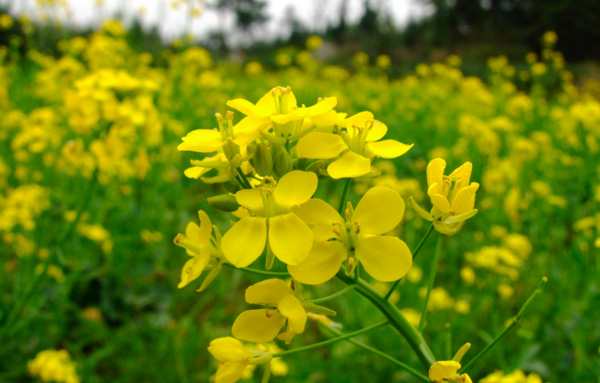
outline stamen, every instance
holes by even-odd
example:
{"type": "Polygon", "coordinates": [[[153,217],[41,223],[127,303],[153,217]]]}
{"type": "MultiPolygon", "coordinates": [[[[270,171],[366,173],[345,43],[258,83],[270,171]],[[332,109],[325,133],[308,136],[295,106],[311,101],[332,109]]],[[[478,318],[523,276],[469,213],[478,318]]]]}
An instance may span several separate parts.
{"type": "Polygon", "coordinates": [[[360,232],[360,226],[361,226],[359,222],[357,221],[354,222],[354,227],[356,228],[355,230],[355,234],[359,234],[360,232]]]}

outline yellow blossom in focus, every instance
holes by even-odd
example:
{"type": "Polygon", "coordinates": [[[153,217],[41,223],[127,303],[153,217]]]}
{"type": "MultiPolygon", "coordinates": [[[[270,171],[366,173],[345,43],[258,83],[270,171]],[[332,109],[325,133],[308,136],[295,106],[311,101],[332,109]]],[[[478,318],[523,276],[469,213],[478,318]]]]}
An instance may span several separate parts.
{"type": "Polygon", "coordinates": [[[269,363],[273,358],[270,352],[266,350],[252,350],[245,348],[241,342],[231,337],[226,337],[213,340],[208,347],[208,351],[221,363],[216,375],[215,383],[235,383],[241,378],[245,370],[248,365],[255,365],[269,363]]]}
{"type": "Polygon", "coordinates": [[[451,361],[439,361],[434,363],[430,368],[428,376],[430,381],[437,383],[444,383],[450,381],[455,381],[463,383],[472,383],[471,378],[466,374],[459,374],[457,373],[461,366],[460,362],[465,353],[468,351],[471,345],[468,343],[461,347],[451,361]]]}
{"type": "Polygon", "coordinates": [[[246,311],[239,315],[232,326],[232,333],[236,338],[247,341],[260,343],[272,341],[276,336],[279,340],[284,340],[289,344],[295,335],[303,333],[308,319],[307,311],[331,315],[336,315],[333,311],[327,309],[305,301],[301,293],[299,284],[292,281],[289,288],[285,282],[279,279],[269,279],[250,286],[246,291],[245,296],[247,303],[276,307],[276,309],[258,309],[246,311]],[[285,325],[287,321],[288,326],[286,331],[280,334],[279,332],[285,325]]]}

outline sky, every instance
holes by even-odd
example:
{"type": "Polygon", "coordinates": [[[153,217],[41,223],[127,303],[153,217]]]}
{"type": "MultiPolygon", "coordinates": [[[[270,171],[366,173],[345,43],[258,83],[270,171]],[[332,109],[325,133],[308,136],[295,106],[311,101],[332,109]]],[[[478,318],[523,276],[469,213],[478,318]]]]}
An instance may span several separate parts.
{"type": "MultiPolygon", "coordinates": [[[[127,21],[136,16],[141,17],[145,26],[159,25],[160,33],[167,39],[177,38],[186,32],[187,25],[188,3],[192,2],[202,10],[202,16],[192,19],[190,27],[192,35],[202,39],[209,31],[220,28],[221,22],[226,30],[233,25],[233,17],[228,17],[223,21],[217,11],[205,8],[205,1],[197,0],[64,0],[69,4],[71,15],[67,17],[64,12],[57,10],[47,12],[74,25],[97,25],[101,20],[121,10],[125,15],[127,21]],[[175,9],[171,8],[174,2],[184,3],[175,9]],[[96,5],[98,1],[105,2],[102,6],[96,5]]],[[[283,20],[287,7],[293,7],[296,16],[312,29],[321,29],[329,22],[337,19],[342,0],[267,0],[267,10],[270,20],[257,32],[261,38],[266,39],[287,33],[283,20]]],[[[405,26],[410,19],[420,18],[432,11],[417,0],[371,0],[372,7],[381,7],[392,15],[393,19],[398,26],[405,26]]],[[[36,0],[0,0],[0,5],[8,5],[12,12],[39,15],[39,7],[36,7],[36,0]]],[[[351,22],[359,19],[363,12],[363,0],[348,0],[348,18],[351,22]]]]}

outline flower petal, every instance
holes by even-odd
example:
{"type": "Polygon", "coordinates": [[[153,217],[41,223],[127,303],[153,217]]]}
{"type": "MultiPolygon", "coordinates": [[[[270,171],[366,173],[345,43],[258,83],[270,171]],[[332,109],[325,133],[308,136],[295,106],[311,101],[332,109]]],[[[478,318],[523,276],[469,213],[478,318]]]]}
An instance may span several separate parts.
{"type": "Polygon", "coordinates": [[[331,177],[335,179],[346,178],[351,178],[363,176],[371,171],[371,160],[351,151],[342,156],[341,158],[335,161],[328,166],[327,170],[331,177]]]}
{"type": "Polygon", "coordinates": [[[471,185],[465,187],[459,190],[452,202],[451,209],[451,213],[455,215],[459,215],[465,213],[474,209],[475,199],[475,194],[479,187],[478,183],[473,182],[471,185]]]}
{"type": "Polygon", "coordinates": [[[268,119],[253,117],[245,117],[234,126],[233,130],[235,134],[235,139],[233,140],[237,145],[244,146],[249,144],[255,140],[260,134],[260,132],[270,126],[270,122],[268,119]]]}
{"type": "Polygon", "coordinates": [[[429,373],[429,380],[436,382],[443,382],[446,378],[455,379],[457,371],[462,367],[458,362],[452,361],[438,361],[433,364],[430,368],[429,373]]]}
{"type": "Polygon", "coordinates": [[[276,202],[281,209],[281,212],[289,212],[294,205],[302,204],[308,201],[316,191],[318,183],[318,178],[315,173],[298,170],[294,170],[284,175],[280,180],[275,187],[274,194],[276,202]]]}
{"type": "Polygon", "coordinates": [[[384,282],[388,282],[395,281],[403,277],[408,271],[412,265],[412,255],[407,245],[403,241],[396,237],[384,236],[374,236],[359,239],[356,244],[356,257],[363,265],[368,274],[379,281],[384,282]]]}
{"type": "Polygon", "coordinates": [[[276,310],[262,309],[244,311],[238,316],[232,327],[232,333],[235,338],[245,341],[258,343],[269,342],[274,339],[285,324],[287,318],[276,310]]]}
{"type": "Polygon", "coordinates": [[[346,127],[354,125],[360,126],[364,126],[367,121],[370,120],[374,120],[374,116],[371,112],[367,111],[363,111],[343,120],[339,121],[338,125],[342,127],[346,127]]]}
{"type": "Polygon", "coordinates": [[[300,334],[304,331],[307,320],[307,314],[305,310],[299,300],[294,296],[290,294],[283,298],[279,303],[277,307],[279,311],[283,316],[287,317],[289,326],[291,326],[295,334],[300,334]]]}
{"type": "Polygon", "coordinates": [[[332,223],[339,223],[342,227],[345,222],[339,214],[334,208],[324,201],[319,199],[314,198],[292,210],[294,214],[301,218],[312,230],[313,234],[313,239],[315,242],[328,240],[337,236],[334,234],[332,223]]]}
{"type": "Polygon", "coordinates": [[[200,221],[200,225],[197,239],[195,238],[200,246],[203,247],[209,244],[212,231],[212,223],[208,215],[203,211],[199,209],[198,213],[200,221]]]}
{"type": "Polygon", "coordinates": [[[386,233],[395,228],[401,222],[405,209],[405,203],[398,193],[389,187],[381,186],[377,186],[372,188],[363,196],[355,210],[354,214],[352,218],[352,222],[358,221],[360,225],[360,232],[365,233],[378,235],[386,233]]]}
{"type": "Polygon", "coordinates": [[[311,132],[299,140],[296,149],[297,154],[299,158],[326,159],[337,157],[340,153],[349,148],[342,138],[342,137],[336,134],[332,134],[317,132],[311,132]]]}
{"type": "MultiPolygon", "coordinates": [[[[190,221],[186,227],[186,233],[185,237],[190,241],[194,243],[194,247],[195,246],[199,245],[198,240],[200,236],[200,230],[199,226],[195,223],[190,221]]],[[[191,256],[196,256],[197,252],[193,251],[188,248],[186,248],[186,253],[191,256]]]]}
{"type": "Polygon", "coordinates": [[[333,109],[337,104],[337,97],[328,97],[314,105],[305,109],[306,117],[312,117],[321,115],[333,109]]]}
{"type": "Polygon", "coordinates": [[[437,183],[433,183],[428,189],[428,194],[430,198],[432,204],[444,213],[450,213],[450,207],[449,203],[447,199],[444,195],[438,193],[439,188],[437,183]]]}
{"type": "Polygon", "coordinates": [[[215,130],[199,129],[191,132],[181,139],[185,141],[178,146],[178,151],[191,151],[205,153],[209,153],[217,151],[223,144],[220,133],[215,130]]]}
{"type": "Polygon", "coordinates": [[[383,123],[377,120],[375,120],[374,124],[370,131],[369,130],[366,142],[372,142],[377,141],[384,137],[388,130],[388,126],[383,123]]]}
{"type": "Polygon", "coordinates": [[[198,278],[204,270],[210,259],[210,253],[207,249],[207,251],[203,251],[198,255],[195,256],[187,261],[184,266],[181,273],[181,280],[177,287],[181,289],[186,286],[191,282],[198,278]]]}
{"type": "Polygon", "coordinates": [[[232,337],[223,337],[211,341],[208,350],[217,360],[224,363],[227,362],[239,362],[247,360],[253,354],[248,350],[246,349],[240,341],[232,337]]]}
{"type": "Polygon", "coordinates": [[[255,117],[260,117],[264,118],[268,117],[271,113],[269,109],[264,107],[255,105],[248,101],[243,99],[235,99],[233,100],[229,100],[226,105],[239,111],[244,114],[248,116],[255,117]]]}
{"type": "Polygon", "coordinates": [[[264,213],[263,201],[261,195],[261,187],[257,187],[252,189],[246,189],[240,190],[235,194],[236,200],[240,206],[245,209],[249,207],[253,215],[257,215],[262,216],[264,213]]]}
{"type": "Polygon", "coordinates": [[[394,140],[382,140],[384,141],[373,142],[366,144],[365,151],[364,155],[368,157],[376,156],[387,159],[396,158],[404,154],[414,146],[414,144],[408,145],[399,142],[394,140]]]}
{"type": "Polygon", "coordinates": [[[241,379],[246,368],[249,363],[245,362],[228,362],[220,365],[217,371],[215,379],[215,383],[235,383],[241,379]]]}
{"type": "Polygon", "coordinates": [[[302,283],[306,284],[315,285],[327,282],[334,277],[339,270],[342,263],[348,256],[348,248],[340,241],[328,241],[324,242],[315,242],[307,259],[298,265],[294,266],[288,265],[288,270],[292,277],[302,283]]]}
{"type": "Polygon", "coordinates": [[[189,168],[184,171],[184,175],[189,178],[193,179],[197,179],[209,171],[213,169],[211,168],[195,166],[189,168]]]}
{"type": "Polygon", "coordinates": [[[246,267],[256,260],[262,253],[265,247],[267,230],[266,229],[266,218],[260,217],[245,217],[238,222],[223,236],[221,245],[224,254],[228,261],[237,267],[246,267]]]}
{"type": "Polygon", "coordinates": [[[309,253],[313,243],[313,236],[310,229],[299,217],[292,213],[281,215],[269,218],[269,242],[271,249],[276,257],[283,262],[289,265],[296,265],[305,260],[309,253]]]}
{"type": "MultiPolygon", "coordinates": [[[[443,181],[444,171],[446,166],[446,162],[441,158],[437,158],[430,161],[427,167],[427,182],[429,187],[435,183],[441,187],[443,181]]],[[[437,188],[436,191],[437,193],[437,188]]]]}
{"type": "Polygon", "coordinates": [[[259,304],[267,306],[277,306],[281,299],[290,294],[290,291],[286,283],[280,279],[273,278],[255,284],[247,288],[245,294],[246,302],[250,304],[259,304]]]}

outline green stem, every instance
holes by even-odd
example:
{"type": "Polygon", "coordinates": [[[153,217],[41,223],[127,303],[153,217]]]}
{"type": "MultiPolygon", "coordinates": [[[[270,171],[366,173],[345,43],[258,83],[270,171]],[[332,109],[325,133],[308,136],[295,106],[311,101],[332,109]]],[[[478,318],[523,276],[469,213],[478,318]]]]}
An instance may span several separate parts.
{"type": "MultiPolygon", "coordinates": [[[[431,224],[424,236],[418,244],[413,253],[413,261],[419,253],[421,249],[434,229],[434,225],[432,224],[431,224]]],[[[387,294],[385,295],[385,299],[389,299],[389,298],[395,290],[398,285],[402,279],[402,278],[394,282],[387,294]]]]}
{"type": "Polygon", "coordinates": [[[259,275],[277,277],[289,277],[290,275],[289,273],[285,272],[276,272],[266,271],[250,268],[245,267],[241,268],[238,268],[233,265],[228,263],[224,263],[224,265],[230,267],[234,269],[243,271],[249,273],[259,275]]]}
{"type": "MultiPolygon", "coordinates": [[[[355,345],[373,353],[391,362],[407,372],[420,379],[425,382],[429,382],[429,379],[427,377],[408,365],[394,358],[388,354],[373,347],[369,346],[354,339],[347,339],[345,340],[352,343],[355,345]]],[[[326,326],[330,331],[339,336],[343,335],[339,330],[328,326],[326,326]]]]}
{"type": "Polygon", "coordinates": [[[520,319],[524,316],[531,305],[538,297],[542,292],[544,286],[548,280],[546,277],[543,277],[538,287],[525,303],[518,313],[511,321],[510,325],[505,328],[497,337],[472,359],[460,370],[465,371],[491,349],[519,323],[520,319]]]}
{"type": "MultiPolygon", "coordinates": [[[[389,321],[391,326],[403,336],[417,355],[423,366],[427,369],[436,361],[436,359],[423,337],[406,319],[395,305],[381,295],[377,290],[364,280],[359,278],[356,282],[356,291],[373,303],[386,317],[389,321]]],[[[339,271],[337,277],[348,285],[354,284],[354,279],[346,275],[344,271],[339,271]]]]}
{"type": "Polygon", "coordinates": [[[346,181],[343,191],[338,210],[339,214],[343,217],[344,217],[344,212],[347,195],[349,190],[352,179],[353,178],[348,178],[346,181]]]}
{"type": "Polygon", "coordinates": [[[362,329],[345,335],[314,344],[302,347],[273,354],[273,358],[278,357],[289,356],[298,353],[326,346],[367,332],[371,331],[389,324],[388,320],[385,320],[376,324],[362,329]]]}
{"type": "Polygon", "coordinates": [[[252,189],[252,187],[248,180],[240,168],[238,168],[236,169],[238,173],[242,183],[244,187],[248,189],[252,189]]]}
{"type": "Polygon", "coordinates": [[[317,303],[321,303],[334,299],[343,295],[355,289],[358,286],[353,284],[348,286],[341,290],[329,296],[324,297],[311,300],[307,301],[309,302],[317,304],[317,303]]]}
{"type": "Polygon", "coordinates": [[[421,333],[424,326],[427,310],[428,303],[433,286],[435,281],[438,263],[440,258],[443,235],[439,234],[435,252],[434,259],[430,273],[427,291],[422,311],[418,329],[421,333]]]}

